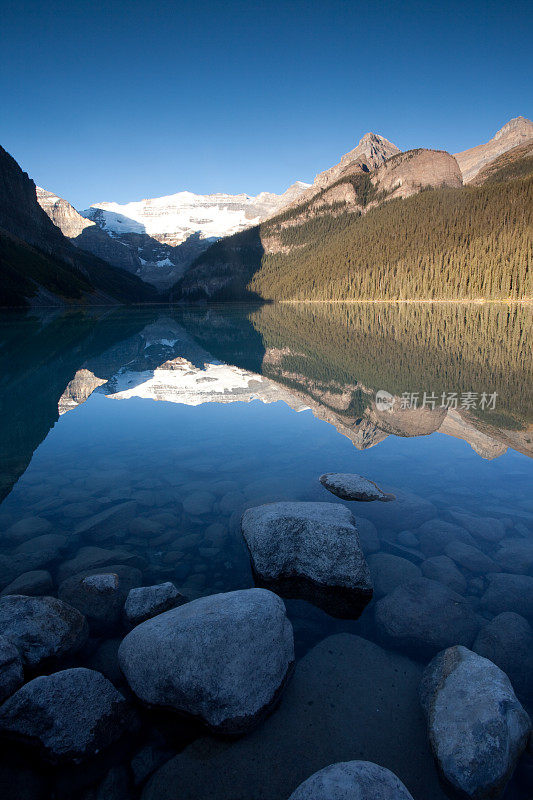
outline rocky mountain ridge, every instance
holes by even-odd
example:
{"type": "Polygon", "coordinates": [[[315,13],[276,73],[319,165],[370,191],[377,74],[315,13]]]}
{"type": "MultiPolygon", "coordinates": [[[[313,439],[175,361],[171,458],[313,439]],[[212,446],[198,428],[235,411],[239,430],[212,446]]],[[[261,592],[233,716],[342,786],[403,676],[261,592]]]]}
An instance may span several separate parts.
{"type": "Polygon", "coordinates": [[[517,146],[533,139],[533,121],[520,116],[512,119],[500,129],[496,133],[488,142],[455,154],[456,159],[463,175],[464,183],[469,183],[474,179],[481,169],[490,163],[500,155],[517,146]]]}
{"type": "Polygon", "coordinates": [[[209,241],[201,242],[198,238],[192,237],[177,248],[160,242],[140,230],[135,232],[117,232],[107,229],[103,211],[95,210],[92,219],[82,216],[67,200],[37,186],[37,200],[50,219],[75,246],[135,275],[154,286],[160,291],[165,291],[181,277],[189,264],[209,246],[209,241]]]}

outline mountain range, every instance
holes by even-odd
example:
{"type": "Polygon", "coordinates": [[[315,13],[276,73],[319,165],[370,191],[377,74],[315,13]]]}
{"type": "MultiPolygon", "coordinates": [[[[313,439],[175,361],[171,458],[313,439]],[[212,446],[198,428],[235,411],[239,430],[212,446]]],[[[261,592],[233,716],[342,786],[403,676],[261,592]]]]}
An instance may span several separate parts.
{"type": "MultiPolygon", "coordinates": [[[[0,257],[3,267],[0,286],[2,304],[72,302],[149,302],[155,298],[192,299],[202,298],[233,299],[250,296],[312,299],[300,280],[303,269],[324,269],[316,263],[320,251],[328,248],[335,262],[318,281],[320,298],[349,299],[358,286],[357,274],[371,272],[375,241],[369,246],[367,228],[378,225],[390,251],[398,247],[398,226],[410,226],[403,218],[417,202],[417,213],[443,218],[442,192],[448,190],[446,205],[470,203],[471,224],[481,224],[476,192],[486,192],[500,169],[514,182],[509,194],[523,196],[529,158],[528,144],[533,141],[533,122],[519,116],[502,127],[489,142],[456,154],[422,148],[405,152],[379,134],[368,133],[332,167],[319,173],[311,185],[297,180],[281,195],[261,191],[257,196],[220,194],[200,195],[187,192],[127,203],[99,202],[80,212],[64,199],[34,184],[3,149],[0,153],[0,257]],[[299,294],[289,289],[290,281],[299,294]],[[398,200],[409,201],[398,207],[398,200]]],[[[413,280],[405,290],[428,293],[423,280],[413,280]]],[[[524,280],[513,277],[510,297],[519,282],[524,291],[524,280]]],[[[529,227],[521,205],[520,225],[529,227]]],[[[370,280],[368,291],[377,289],[370,280]]]]}

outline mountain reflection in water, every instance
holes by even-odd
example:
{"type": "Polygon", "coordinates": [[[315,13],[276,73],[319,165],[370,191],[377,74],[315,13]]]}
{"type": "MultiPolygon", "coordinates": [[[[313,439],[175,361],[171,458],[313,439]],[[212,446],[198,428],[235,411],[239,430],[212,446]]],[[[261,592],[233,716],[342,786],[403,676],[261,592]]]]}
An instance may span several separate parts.
{"type": "Polygon", "coordinates": [[[87,400],[94,391],[116,399],[142,397],[194,405],[210,402],[283,401],[295,410],[310,408],[315,416],[331,424],[360,450],[377,445],[388,436],[413,437],[438,432],[466,440],[482,458],[494,459],[510,448],[530,456],[533,452],[532,360],[530,356],[531,308],[501,304],[280,304],[257,307],[235,306],[133,309],[93,312],[2,314],[0,332],[0,406],[2,410],[0,496],[5,496],[26,467],[34,451],[61,414],[87,400]],[[461,393],[496,394],[495,409],[461,408],[461,393]],[[393,410],[380,411],[375,403],[378,390],[388,391],[394,398],[393,410]],[[442,394],[458,394],[457,408],[440,408],[442,394]],[[418,408],[402,408],[402,393],[418,395],[418,408]],[[434,407],[420,408],[424,393],[437,399],[434,407]]]}

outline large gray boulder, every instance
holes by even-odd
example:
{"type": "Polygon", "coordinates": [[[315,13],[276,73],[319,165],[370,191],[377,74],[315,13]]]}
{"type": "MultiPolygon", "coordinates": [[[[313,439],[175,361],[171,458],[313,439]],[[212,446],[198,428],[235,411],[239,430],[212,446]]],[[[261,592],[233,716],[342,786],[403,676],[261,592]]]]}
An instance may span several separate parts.
{"type": "Polygon", "coordinates": [[[88,627],[85,617],[77,610],[58,599],[51,597],[29,597],[18,595],[11,595],[0,598],[0,634],[13,643],[19,651],[25,666],[36,669],[77,651],[84,645],[88,637],[88,627]]]}
{"type": "Polygon", "coordinates": [[[136,716],[124,698],[106,678],[96,671],[84,668],[75,668],[36,678],[19,689],[0,709],[0,734],[37,748],[41,756],[53,763],[76,761],[92,756],[114,743],[126,733],[136,727],[136,716]]]}
{"type": "Polygon", "coordinates": [[[455,646],[438,654],[425,669],[420,688],[420,698],[427,720],[430,743],[442,775],[454,789],[475,800],[485,800],[499,796],[513,772],[517,761],[526,746],[531,726],[530,719],[515,696],[510,680],[495,664],[462,646],[455,646]]]}
{"type": "Polygon", "coordinates": [[[119,649],[119,662],[130,687],[139,699],[150,706],[169,708],[199,718],[213,731],[233,735],[241,734],[253,727],[272,709],[279,698],[292,668],[294,657],[293,631],[281,599],[265,589],[249,589],[203,597],[161,614],[138,625],[124,639],[119,649]]]}
{"type": "Polygon", "coordinates": [[[250,554],[254,575],[258,584],[271,588],[284,597],[307,599],[333,615],[343,617],[357,617],[373,595],[369,569],[360,544],[355,522],[348,508],[339,504],[308,502],[278,502],[247,509],[242,518],[242,532],[250,554]]]}
{"type": "Polygon", "coordinates": [[[5,637],[0,635],[0,703],[2,703],[22,685],[24,679],[22,659],[16,647],[5,637]]]}
{"type": "Polygon", "coordinates": [[[170,581],[158,585],[132,588],[128,593],[124,608],[125,616],[130,625],[135,626],[155,616],[185,603],[186,599],[170,581]]]}
{"type": "Polygon", "coordinates": [[[397,588],[376,603],[375,618],[379,635],[388,645],[412,652],[422,658],[431,657],[444,648],[457,644],[471,646],[481,624],[466,599],[443,585],[427,578],[419,578],[397,588]]]}
{"type": "Polygon", "coordinates": [[[321,484],[329,491],[342,499],[352,501],[362,501],[367,502],[377,500],[387,502],[395,499],[394,495],[383,492],[375,483],[360,475],[347,473],[324,473],[319,479],[321,484]]]}
{"type": "Polygon", "coordinates": [[[478,633],[473,646],[473,651],[495,663],[509,678],[518,697],[525,703],[533,703],[533,629],[525,618],[513,612],[504,612],[495,617],[478,633]]]}
{"type": "Polygon", "coordinates": [[[409,800],[413,800],[412,796],[398,778],[390,770],[368,761],[350,761],[333,764],[317,772],[301,784],[290,796],[289,800],[352,800],[409,800]]]}

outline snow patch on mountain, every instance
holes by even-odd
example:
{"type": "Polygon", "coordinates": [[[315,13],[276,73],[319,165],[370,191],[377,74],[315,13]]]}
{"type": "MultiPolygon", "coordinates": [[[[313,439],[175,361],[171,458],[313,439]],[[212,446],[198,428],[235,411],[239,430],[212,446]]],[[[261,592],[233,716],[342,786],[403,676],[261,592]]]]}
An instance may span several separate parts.
{"type": "Polygon", "coordinates": [[[182,243],[193,234],[199,234],[201,239],[217,239],[255,225],[299,196],[309,185],[302,182],[297,182],[280,195],[263,191],[255,197],[245,194],[232,195],[220,193],[208,195],[200,195],[185,191],[166,196],[121,204],[114,202],[99,202],[82,212],[82,216],[97,222],[99,226],[111,235],[120,235],[126,233],[145,233],[160,241],[175,245],[182,243]]]}

